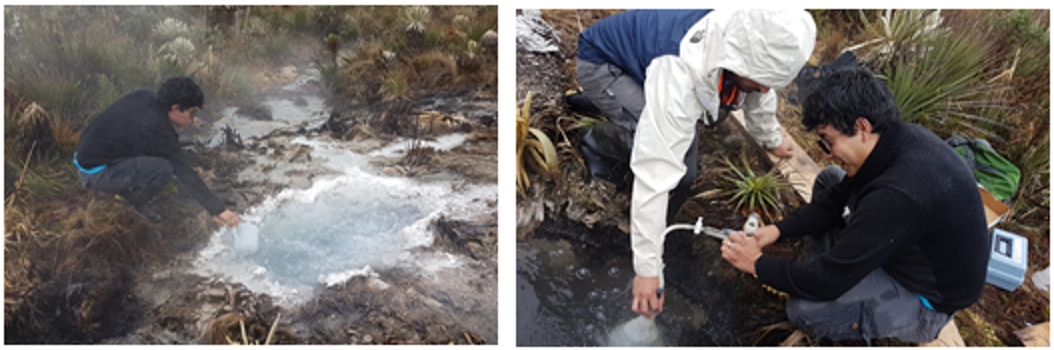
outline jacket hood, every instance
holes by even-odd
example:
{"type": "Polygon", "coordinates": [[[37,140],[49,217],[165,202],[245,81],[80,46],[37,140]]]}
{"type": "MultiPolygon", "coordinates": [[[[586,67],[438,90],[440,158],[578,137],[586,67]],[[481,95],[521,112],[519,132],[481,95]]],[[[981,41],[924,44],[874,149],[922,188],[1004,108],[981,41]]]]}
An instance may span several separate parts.
{"type": "Polygon", "coordinates": [[[779,89],[791,83],[812,53],[816,38],[816,27],[811,15],[804,11],[742,10],[731,14],[723,31],[724,37],[723,55],[717,65],[773,89],[779,89]]]}

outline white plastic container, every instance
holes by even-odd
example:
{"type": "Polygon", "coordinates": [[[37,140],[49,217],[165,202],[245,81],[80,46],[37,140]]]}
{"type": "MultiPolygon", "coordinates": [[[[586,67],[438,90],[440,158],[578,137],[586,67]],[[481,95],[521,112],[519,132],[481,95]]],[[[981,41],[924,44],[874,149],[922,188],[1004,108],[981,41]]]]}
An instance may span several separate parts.
{"type": "Polygon", "coordinates": [[[639,316],[614,328],[609,335],[607,346],[618,347],[635,347],[658,346],[663,346],[659,330],[653,320],[649,320],[643,316],[639,316]]]}
{"type": "Polygon", "coordinates": [[[1007,291],[1013,291],[1022,284],[1027,270],[1027,252],[1028,242],[1026,238],[997,228],[992,231],[990,256],[987,273],[986,282],[1007,291]]]}
{"type": "Polygon", "coordinates": [[[259,230],[258,226],[252,223],[241,223],[234,231],[234,248],[236,252],[244,254],[250,254],[256,252],[259,246],[259,230]]]}

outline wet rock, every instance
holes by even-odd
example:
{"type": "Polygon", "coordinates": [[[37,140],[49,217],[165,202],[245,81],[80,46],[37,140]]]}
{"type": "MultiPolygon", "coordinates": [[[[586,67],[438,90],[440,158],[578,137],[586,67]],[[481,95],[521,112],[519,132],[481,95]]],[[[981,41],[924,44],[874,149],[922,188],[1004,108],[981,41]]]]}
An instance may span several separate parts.
{"type": "Polygon", "coordinates": [[[439,309],[443,307],[443,304],[438,301],[434,299],[424,295],[418,292],[415,289],[411,288],[406,291],[407,296],[413,299],[416,299],[421,302],[428,307],[435,309],[439,309]]]}
{"type": "Polygon", "coordinates": [[[277,78],[284,82],[290,82],[297,77],[297,67],[289,65],[291,66],[286,66],[281,68],[280,72],[278,73],[277,78]]]}
{"type": "Polygon", "coordinates": [[[417,127],[419,132],[429,135],[442,135],[447,134],[456,129],[464,122],[463,117],[458,118],[458,116],[445,114],[439,111],[425,111],[417,115],[417,127]]]}
{"type": "Polygon", "coordinates": [[[377,132],[373,128],[368,125],[360,125],[348,129],[344,132],[340,134],[339,138],[346,141],[350,141],[357,142],[363,139],[369,138],[373,138],[377,137],[377,132]]]}
{"type": "Polygon", "coordinates": [[[290,178],[288,184],[289,188],[299,189],[303,189],[310,188],[312,184],[311,178],[307,178],[296,176],[297,171],[287,171],[284,175],[290,178]]]}
{"type": "Polygon", "coordinates": [[[394,177],[399,176],[403,176],[407,173],[406,172],[401,166],[389,166],[391,167],[386,167],[382,169],[382,173],[387,176],[391,176],[394,177]]]}
{"type": "Polygon", "coordinates": [[[423,341],[430,344],[451,344],[452,340],[450,336],[444,333],[447,333],[445,327],[438,325],[429,325],[425,327],[425,338],[423,341]]]}
{"type": "Polygon", "coordinates": [[[288,160],[289,162],[300,163],[304,163],[311,162],[312,158],[311,155],[312,147],[304,145],[295,145],[292,150],[292,154],[288,160]]]}
{"type": "Polygon", "coordinates": [[[368,283],[369,288],[374,291],[382,291],[386,290],[391,286],[378,278],[371,278],[368,283]]]}
{"type": "Polygon", "coordinates": [[[494,225],[487,223],[477,223],[448,220],[444,218],[438,218],[432,223],[436,233],[436,241],[435,245],[444,246],[454,251],[471,257],[476,260],[494,256],[496,252],[496,238],[494,225]]]}
{"type": "Polygon", "coordinates": [[[490,111],[484,110],[479,111],[475,111],[469,114],[469,119],[477,121],[480,125],[484,127],[489,128],[496,126],[497,115],[497,111],[491,110],[490,111]]]}
{"type": "Polygon", "coordinates": [[[466,242],[466,248],[472,256],[483,256],[488,253],[487,249],[481,244],[477,242],[466,242]]]}
{"type": "Polygon", "coordinates": [[[276,160],[284,160],[285,148],[283,145],[272,144],[270,148],[272,151],[268,156],[269,159],[276,160]]]}
{"type": "Polygon", "coordinates": [[[254,120],[265,121],[273,121],[272,113],[271,109],[265,106],[244,106],[239,108],[235,111],[235,115],[243,117],[254,120]]]}
{"type": "Polygon", "coordinates": [[[209,300],[207,301],[216,300],[223,300],[227,293],[225,289],[217,288],[209,288],[199,292],[198,297],[199,300],[209,300]]]}

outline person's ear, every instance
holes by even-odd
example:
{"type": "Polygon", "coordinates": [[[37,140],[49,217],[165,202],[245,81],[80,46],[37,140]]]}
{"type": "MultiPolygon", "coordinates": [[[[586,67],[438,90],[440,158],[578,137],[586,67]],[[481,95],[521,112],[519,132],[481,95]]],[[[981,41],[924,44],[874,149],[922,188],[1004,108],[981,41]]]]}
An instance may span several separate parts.
{"type": "Polygon", "coordinates": [[[177,112],[177,113],[181,111],[180,109],[180,105],[178,104],[173,104],[170,108],[169,112],[177,112]]]}
{"type": "Polygon", "coordinates": [[[867,119],[862,117],[857,117],[856,121],[854,126],[856,133],[862,135],[862,141],[867,142],[873,130],[873,126],[871,124],[867,119]]]}

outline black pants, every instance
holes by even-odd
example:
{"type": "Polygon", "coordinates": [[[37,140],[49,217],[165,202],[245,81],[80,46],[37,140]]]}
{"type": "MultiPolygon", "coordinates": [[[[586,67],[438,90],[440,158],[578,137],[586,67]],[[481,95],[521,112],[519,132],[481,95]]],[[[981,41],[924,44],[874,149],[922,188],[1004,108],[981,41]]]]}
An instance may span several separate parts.
{"type": "Polygon", "coordinates": [[[172,164],[166,159],[154,157],[134,157],[107,165],[105,169],[95,174],[86,174],[80,171],[81,182],[86,188],[106,193],[119,195],[127,200],[131,205],[138,206],[146,204],[164,189],[167,184],[171,181],[174,174],[172,164]]]}

